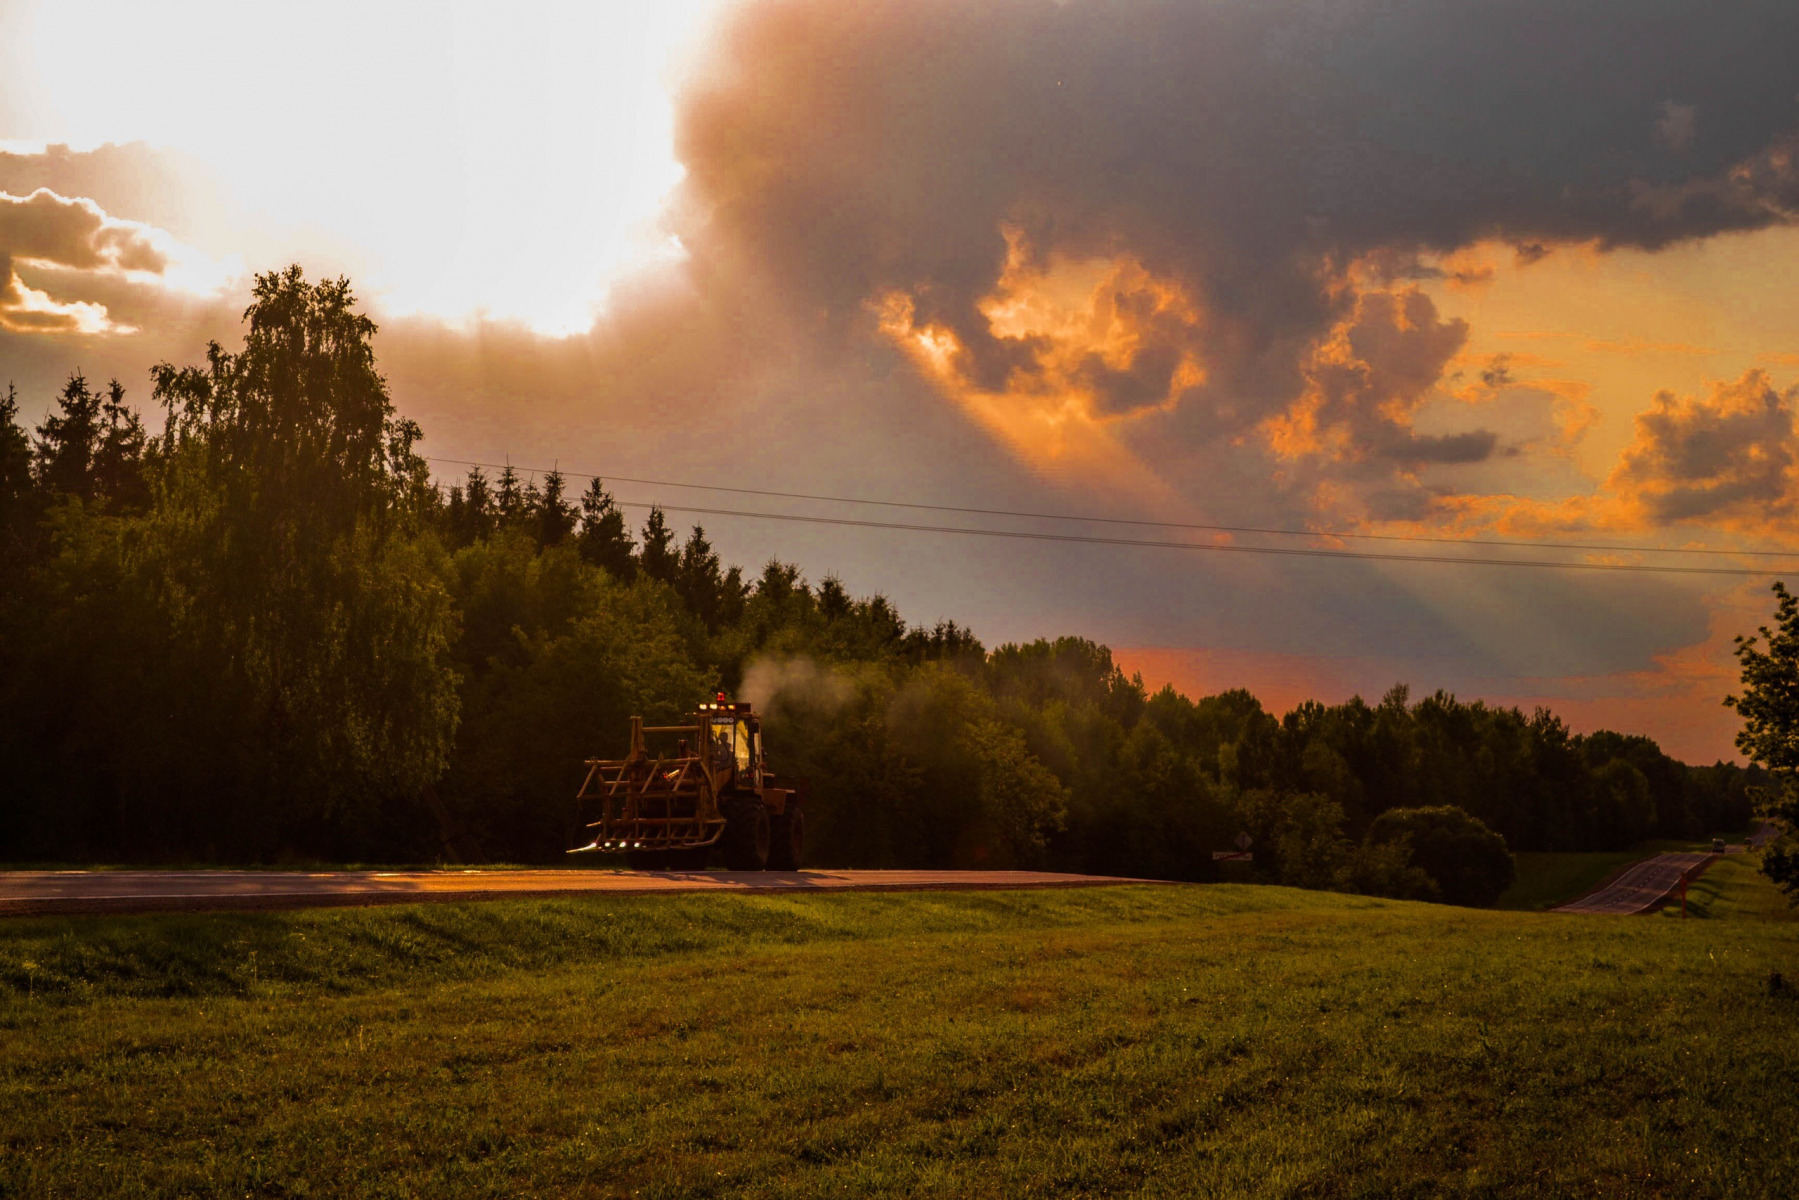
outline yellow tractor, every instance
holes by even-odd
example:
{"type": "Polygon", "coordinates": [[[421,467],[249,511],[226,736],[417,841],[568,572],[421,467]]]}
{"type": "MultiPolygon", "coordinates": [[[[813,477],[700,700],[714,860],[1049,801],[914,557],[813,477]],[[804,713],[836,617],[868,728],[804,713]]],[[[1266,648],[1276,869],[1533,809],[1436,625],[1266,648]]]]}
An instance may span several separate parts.
{"type": "Polygon", "coordinates": [[[798,871],[802,859],[804,834],[802,806],[794,788],[778,786],[764,759],[760,719],[748,702],[729,702],[721,692],[714,703],[701,705],[682,725],[645,726],[640,717],[631,717],[630,752],[624,760],[587,759],[588,771],[577,798],[586,814],[597,804],[599,819],[588,823],[592,841],[569,852],[623,853],[633,869],[703,871],[716,850],[726,868],[733,871],[798,871]]]}

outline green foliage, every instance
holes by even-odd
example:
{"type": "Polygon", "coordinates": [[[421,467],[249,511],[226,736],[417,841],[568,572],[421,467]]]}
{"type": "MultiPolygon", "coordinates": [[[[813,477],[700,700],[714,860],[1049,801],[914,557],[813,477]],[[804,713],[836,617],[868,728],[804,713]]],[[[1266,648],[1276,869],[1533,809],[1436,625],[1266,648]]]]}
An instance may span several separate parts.
{"type": "Polygon", "coordinates": [[[1784,824],[1783,837],[1764,854],[1763,871],[1783,888],[1795,904],[1799,904],[1799,846],[1794,845],[1794,831],[1799,829],[1799,599],[1779,581],[1772,586],[1777,600],[1774,628],[1759,627],[1760,640],[1767,648],[1759,649],[1756,637],[1739,637],[1736,642],[1743,692],[1725,700],[1744,720],[1736,742],[1738,749],[1771,773],[1772,785],[1765,794],[1766,815],[1784,824]]]}
{"type": "Polygon", "coordinates": [[[578,541],[579,552],[584,560],[605,570],[615,578],[627,583],[634,579],[637,572],[635,549],[622,513],[600,479],[594,478],[580,500],[581,519],[578,541]]]}
{"type": "Polygon", "coordinates": [[[584,757],[623,754],[630,716],[639,714],[652,723],[675,721],[713,686],[713,677],[687,655],[687,617],[667,588],[644,579],[628,587],[587,563],[568,545],[541,552],[516,532],[468,547],[454,557],[452,587],[466,624],[456,657],[463,684],[460,746],[438,790],[442,803],[435,815],[445,851],[452,858],[542,859],[577,843],[580,816],[573,801],[585,770],[584,757]]]}
{"type": "Polygon", "coordinates": [[[368,344],[375,326],[355,311],[347,283],[308,284],[297,270],[258,278],[241,353],[210,346],[206,368],[156,367],[156,395],[169,409],[164,432],[146,454],[116,387],[102,399],[74,377],[39,441],[39,486],[72,498],[52,512],[30,603],[19,607],[27,647],[0,696],[17,732],[0,750],[33,784],[26,807],[36,813],[20,840],[62,853],[102,850],[133,857],[178,852],[225,856],[344,853],[392,841],[396,808],[443,773],[457,722],[456,679],[446,660],[457,625],[435,541],[415,530],[425,469],[412,449],[418,429],[394,414],[368,344]],[[148,511],[120,517],[81,501],[107,499],[113,452],[152,478],[148,511]]]}
{"type": "Polygon", "coordinates": [[[1503,838],[1476,819],[1454,806],[1389,809],[1378,817],[1370,830],[1369,841],[1375,845],[1410,846],[1411,862],[1429,876],[1444,903],[1481,907],[1491,907],[1515,880],[1515,866],[1503,838]]]}
{"type": "Polygon", "coordinates": [[[35,450],[37,485],[52,496],[111,502],[114,508],[139,509],[147,499],[143,460],[147,441],[139,415],[125,404],[123,387],[114,379],[104,394],[93,391],[79,372],[72,375],[58,399],[58,411],[48,415],[39,428],[35,450]]]}
{"type": "MultiPolygon", "coordinates": [[[[15,593],[29,562],[34,524],[38,515],[38,496],[32,475],[32,451],[28,436],[18,422],[17,390],[11,383],[0,397],[0,606],[4,606],[15,593]]],[[[6,618],[5,607],[0,607],[0,621],[6,618]]]]}
{"type": "Polygon", "coordinates": [[[1406,899],[1434,900],[1441,897],[1435,880],[1412,862],[1409,843],[1380,840],[1358,843],[1343,835],[1344,814],[1340,804],[1318,793],[1285,793],[1258,788],[1242,795],[1237,813],[1244,830],[1251,834],[1259,868],[1268,878],[1286,885],[1313,889],[1368,893],[1406,899]]]}

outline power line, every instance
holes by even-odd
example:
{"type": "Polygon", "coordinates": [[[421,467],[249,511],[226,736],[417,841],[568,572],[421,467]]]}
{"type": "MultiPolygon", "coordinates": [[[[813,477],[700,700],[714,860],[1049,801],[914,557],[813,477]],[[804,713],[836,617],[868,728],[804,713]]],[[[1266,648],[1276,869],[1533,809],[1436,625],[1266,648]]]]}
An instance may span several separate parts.
{"type": "MultiPolygon", "coordinates": [[[[994,515],[1008,517],[1277,536],[1322,537],[1416,543],[1639,553],[1712,555],[1732,557],[1799,557],[1799,551],[1743,551],[1706,548],[1645,547],[1632,545],[1465,538],[1223,525],[981,508],[800,493],[572,471],[558,471],[567,478],[608,479],[622,483],[712,491],[776,498],[976,515],[994,515]]],[[[425,456],[429,462],[502,470],[506,464],[425,456]]],[[[533,474],[549,474],[547,469],[512,467],[533,474]]],[[[728,513],[720,509],[721,515],[756,515],[778,519],[775,514],[728,513]]],[[[1764,575],[1762,571],[1722,571],[1718,573],[1764,575]]],[[[1139,543],[1126,541],[1118,544],[1192,545],[1187,543],[1139,543]]],[[[1401,559],[1436,560],[1412,556],[1395,556],[1401,559]]],[[[652,507],[634,501],[633,506],[652,507]]],[[[1457,558],[1443,561],[1475,561],[1457,558]]],[[[708,511],[697,509],[682,509],[678,511],[708,511]]],[[[1249,547],[1234,547],[1241,552],[1249,547]]]]}
{"type": "Polygon", "coordinates": [[[1744,568],[1721,568],[1671,565],[1599,563],[1529,559],[1476,558],[1440,555],[1416,555],[1303,547],[1277,547],[1171,541],[872,521],[838,517],[825,517],[615,500],[619,506],[695,514],[794,522],[798,523],[1026,540],[1282,556],[1349,559],[1371,561],[1647,573],[1730,576],[1767,578],[1782,572],[1744,568]]]}

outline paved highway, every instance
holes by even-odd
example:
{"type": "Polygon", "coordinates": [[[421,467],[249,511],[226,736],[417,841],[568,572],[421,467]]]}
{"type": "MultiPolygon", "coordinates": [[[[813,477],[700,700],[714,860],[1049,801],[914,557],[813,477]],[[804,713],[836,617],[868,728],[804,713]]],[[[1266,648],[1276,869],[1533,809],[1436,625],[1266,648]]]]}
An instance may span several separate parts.
{"type": "Polygon", "coordinates": [[[177,910],[279,908],[604,893],[615,895],[696,892],[812,892],[828,890],[949,890],[1095,886],[1146,882],[1125,878],[1014,871],[809,871],[791,873],[644,872],[564,869],[539,870],[336,871],[312,873],[273,871],[0,871],[0,915],[177,910]]]}
{"type": "Polygon", "coordinates": [[[1629,915],[1645,912],[1676,888],[1682,874],[1710,861],[1717,856],[1702,852],[1664,853],[1634,865],[1606,886],[1586,896],[1552,910],[1563,913],[1629,915]]]}
{"type": "MultiPolygon", "coordinates": [[[[1676,890],[1683,872],[1693,871],[1695,878],[1718,854],[1691,852],[1663,854],[1635,865],[1602,888],[1550,911],[1569,913],[1632,915],[1646,911],[1676,890]]],[[[1779,834],[1781,828],[1765,821],[1753,834],[1748,844],[1733,843],[1726,846],[1723,853],[1734,854],[1760,848],[1779,834]]]]}

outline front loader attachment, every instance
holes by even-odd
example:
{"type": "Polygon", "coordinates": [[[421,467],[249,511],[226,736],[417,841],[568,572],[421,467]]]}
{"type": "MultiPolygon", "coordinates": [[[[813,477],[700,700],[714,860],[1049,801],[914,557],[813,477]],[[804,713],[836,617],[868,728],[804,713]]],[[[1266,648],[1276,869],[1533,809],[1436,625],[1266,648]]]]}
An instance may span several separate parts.
{"type": "Polygon", "coordinates": [[[586,759],[589,770],[577,798],[582,803],[598,803],[600,817],[586,826],[595,831],[592,842],[569,853],[678,850],[710,846],[717,842],[727,823],[719,811],[706,764],[699,755],[691,753],[652,758],[645,748],[645,733],[696,733],[695,726],[644,727],[640,718],[633,717],[631,754],[623,760],[586,759]]]}

